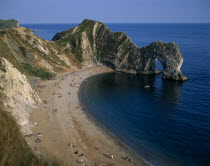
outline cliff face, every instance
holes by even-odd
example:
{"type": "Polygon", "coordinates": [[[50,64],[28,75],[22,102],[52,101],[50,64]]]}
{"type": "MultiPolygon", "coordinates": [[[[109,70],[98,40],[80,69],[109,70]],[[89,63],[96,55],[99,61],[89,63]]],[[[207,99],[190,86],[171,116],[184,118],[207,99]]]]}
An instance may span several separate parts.
{"type": "Polygon", "coordinates": [[[167,79],[178,80],[184,81],[188,79],[188,78],[183,75],[180,69],[182,65],[183,61],[183,57],[177,44],[173,42],[169,43],[157,42],[153,42],[148,46],[141,48],[140,49],[140,54],[148,61],[144,64],[148,64],[147,68],[142,69],[144,70],[153,72],[156,66],[156,62],[158,59],[161,63],[164,70],[163,74],[163,78],[167,79]]]}
{"type": "Polygon", "coordinates": [[[9,112],[11,112],[21,127],[23,133],[30,133],[30,128],[32,125],[29,121],[30,113],[32,110],[32,108],[36,108],[37,104],[38,104],[42,101],[40,99],[29,83],[28,80],[25,75],[20,73],[13,65],[4,58],[0,58],[0,95],[1,101],[2,103],[9,112]]]}
{"type": "Polygon", "coordinates": [[[113,68],[118,71],[129,73],[142,74],[153,74],[157,73],[156,69],[156,61],[159,60],[162,64],[164,71],[163,78],[183,81],[187,79],[182,73],[180,69],[183,62],[183,57],[179,49],[177,44],[173,42],[169,43],[155,42],[146,47],[138,48],[130,39],[126,34],[121,32],[117,32],[113,33],[105,24],[98,22],[86,19],[78,26],[67,31],[62,32],[58,33],[54,36],[52,40],[64,50],[75,56],[75,58],[81,62],[84,65],[92,66],[98,64],[103,64],[113,68]]]}
{"type": "Polygon", "coordinates": [[[4,20],[0,19],[0,29],[9,29],[17,27],[19,27],[19,25],[18,21],[14,20],[15,19],[8,20],[4,20]]]}

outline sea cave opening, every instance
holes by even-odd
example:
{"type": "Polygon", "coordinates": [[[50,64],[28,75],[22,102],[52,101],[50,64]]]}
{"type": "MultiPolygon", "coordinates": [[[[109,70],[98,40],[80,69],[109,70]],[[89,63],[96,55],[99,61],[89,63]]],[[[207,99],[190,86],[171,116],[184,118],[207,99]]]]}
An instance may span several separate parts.
{"type": "Polygon", "coordinates": [[[160,71],[164,71],[162,63],[157,59],[156,62],[156,70],[160,71]]]}

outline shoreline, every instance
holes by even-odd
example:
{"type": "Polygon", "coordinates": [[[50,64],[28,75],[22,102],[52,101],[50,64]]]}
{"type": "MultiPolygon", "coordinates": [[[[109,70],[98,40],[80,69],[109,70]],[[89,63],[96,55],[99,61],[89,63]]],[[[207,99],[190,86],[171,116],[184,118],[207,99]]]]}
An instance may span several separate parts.
{"type": "MultiPolygon", "coordinates": [[[[84,114],[86,114],[87,118],[91,120],[89,121],[93,121],[91,122],[96,125],[98,129],[102,132],[112,141],[116,144],[120,146],[121,146],[122,149],[129,154],[130,157],[131,155],[134,162],[135,163],[143,163],[148,165],[146,166],[152,166],[144,160],[130,147],[118,138],[115,134],[111,132],[91,115],[88,110],[84,105],[81,100],[81,93],[82,86],[84,86],[86,80],[97,75],[104,74],[106,73],[99,73],[101,74],[96,74],[89,77],[82,81],[81,85],[80,83],[79,93],[78,91],[79,101],[81,106],[83,110],[84,114]]],[[[108,73],[113,73],[111,72],[105,72],[108,73]]],[[[113,72],[115,72],[114,70],[113,72]]]]}
{"type": "Polygon", "coordinates": [[[95,75],[110,72],[114,72],[110,69],[105,67],[92,67],[94,68],[89,68],[77,70],[73,70],[70,72],[66,72],[58,75],[56,80],[45,81],[41,81],[40,84],[46,84],[46,88],[40,91],[39,94],[42,100],[46,100],[47,104],[42,104],[37,110],[32,113],[31,118],[32,122],[37,125],[33,128],[33,133],[41,133],[40,137],[41,141],[40,143],[35,143],[33,138],[27,140],[35,153],[41,154],[48,159],[56,158],[65,165],[79,165],[83,164],[88,165],[118,165],[127,166],[132,165],[147,166],[149,165],[138,156],[132,149],[122,142],[92,117],[85,108],[80,99],[80,91],[85,79],[95,75]],[[123,157],[132,156],[133,162],[126,161],[123,157]],[[107,153],[112,153],[114,156],[114,160],[107,157],[107,153]],[[54,113],[51,111],[58,108],[59,112],[54,113]],[[68,144],[76,146],[73,148],[69,147],[68,144]],[[79,151],[80,154],[75,154],[75,151],[79,151]],[[80,163],[79,163],[81,159],[84,160],[80,163]],[[78,156],[82,154],[85,154],[82,156],[78,156]],[[56,93],[53,96],[52,93],[56,93]]]}

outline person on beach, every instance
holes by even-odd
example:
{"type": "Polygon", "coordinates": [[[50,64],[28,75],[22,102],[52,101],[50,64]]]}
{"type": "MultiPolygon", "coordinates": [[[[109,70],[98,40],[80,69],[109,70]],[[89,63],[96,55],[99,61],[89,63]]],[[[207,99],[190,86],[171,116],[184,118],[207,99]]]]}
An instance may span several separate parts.
{"type": "Polygon", "coordinates": [[[108,156],[111,160],[112,159],[114,158],[114,155],[109,153],[108,156]]]}
{"type": "Polygon", "coordinates": [[[68,144],[69,147],[74,148],[75,146],[71,144],[68,144]]]}
{"type": "Polygon", "coordinates": [[[77,161],[81,164],[83,160],[84,159],[80,159],[77,161]]]}
{"type": "Polygon", "coordinates": [[[127,155],[126,160],[132,162],[132,158],[128,156],[127,155]]]}
{"type": "Polygon", "coordinates": [[[40,143],[41,141],[41,139],[40,138],[36,138],[35,141],[36,143],[40,143]]]}

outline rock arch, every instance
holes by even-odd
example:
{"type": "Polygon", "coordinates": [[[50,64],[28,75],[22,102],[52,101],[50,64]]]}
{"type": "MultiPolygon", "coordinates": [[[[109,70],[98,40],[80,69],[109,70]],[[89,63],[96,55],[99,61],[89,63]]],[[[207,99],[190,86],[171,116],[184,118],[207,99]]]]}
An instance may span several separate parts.
{"type": "Polygon", "coordinates": [[[168,79],[178,80],[182,80],[183,81],[189,79],[183,75],[180,69],[182,65],[183,61],[183,57],[181,52],[177,44],[173,42],[168,43],[158,42],[154,42],[149,45],[145,47],[140,48],[140,53],[146,60],[151,62],[148,66],[148,67],[142,70],[146,71],[150,71],[151,73],[156,71],[156,64],[158,59],[161,63],[164,70],[163,73],[163,78],[168,79]]]}

